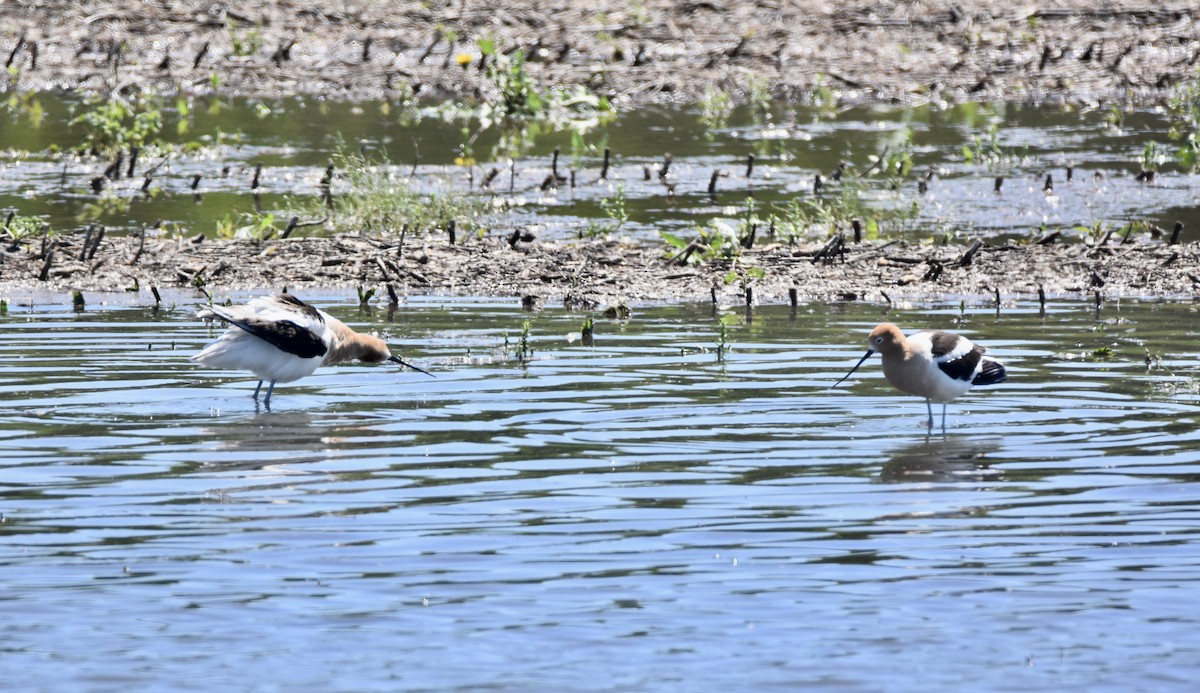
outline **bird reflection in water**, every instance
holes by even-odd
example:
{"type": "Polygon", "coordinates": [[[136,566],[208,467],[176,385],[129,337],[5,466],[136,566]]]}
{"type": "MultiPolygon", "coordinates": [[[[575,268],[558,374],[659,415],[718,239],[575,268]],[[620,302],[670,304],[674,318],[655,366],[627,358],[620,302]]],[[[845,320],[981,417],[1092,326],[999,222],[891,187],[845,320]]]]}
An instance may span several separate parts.
{"type": "Polygon", "coordinates": [[[880,480],[886,482],[936,481],[940,482],[982,480],[1002,480],[1002,471],[991,468],[988,457],[1001,448],[999,440],[982,440],[965,437],[926,437],[922,442],[901,447],[890,452],[890,457],[880,472],[880,480]]]}
{"type": "Polygon", "coordinates": [[[223,470],[279,468],[281,464],[288,467],[326,460],[333,454],[359,439],[380,422],[375,418],[365,417],[360,421],[344,416],[332,424],[328,419],[304,411],[279,413],[260,412],[250,416],[231,416],[218,427],[209,429],[209,438],[215,442],[212,458],[200,465],[205,468],[219,468],[223,470]]]}

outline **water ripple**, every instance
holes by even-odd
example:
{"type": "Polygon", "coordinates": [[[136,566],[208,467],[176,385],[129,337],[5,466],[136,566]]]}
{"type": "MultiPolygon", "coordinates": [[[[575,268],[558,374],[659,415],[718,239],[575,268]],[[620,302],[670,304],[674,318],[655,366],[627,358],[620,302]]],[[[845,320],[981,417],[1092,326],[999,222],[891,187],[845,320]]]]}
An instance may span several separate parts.
{"type": "MultiPolygon", "coordinates": [[[[271,413],[254,406],[250,376],[201,370],[185,358],[213,335],[182,309],[147,320],[144,310],[115,304],[77,316],[51,304],[0,320],[0,537],[0,604],[7,636],[0,676],[33,680],[28,689],[172,688],[312,689],[314,675],[340,675],[346,690],[679,690],[688,688],[910,690],[892,675],[898,661],[920,662],[924,689],[993,689],[1182,690],[1200,671],[1188,604],[1200,573],[1200,450],[1190,337],[1176,328],[1191,314],[1187,304],[1125,302],[1096,317],[1089,304],[1053,303],[1044,318],[1031,310],[965,312],[970,328],[1012,366],[1009,384],[972,393],[949,406],[948,431],[926,434],[924,403],[890,390],[874,362],[834,391],[829,388],[861,354],[862,334],[879,317],[871,306],[808,307],[813,324],[801,334],[788,311],[765,306],[731,332],[732,351],[717,361],[717,325],[709,307],[645,307],[624,324],[597,320],[599,347],[582,347],[565,339],[581,317],[549,309],[533,317],[536,359],[522,364],[502,344],[529,316],[502,304],[436,298],[413,300],[397,325],[320,295],[345,320],[390,330],[411,358],[435,365],[435,380],[371,365],[332,368],[276,390],[271,413]],[[1097,331],[1115,318],[1140,341],[1103,359],[1090,357],[1097,331]],[[1176,355],[1168,365],[1146,365],[1145,350],[1176,355]],[[271,664],[271,678],[240,675],[271,664]]],[[[888,317],[916,329],[962,311],[938,307],[888,317]]]]}

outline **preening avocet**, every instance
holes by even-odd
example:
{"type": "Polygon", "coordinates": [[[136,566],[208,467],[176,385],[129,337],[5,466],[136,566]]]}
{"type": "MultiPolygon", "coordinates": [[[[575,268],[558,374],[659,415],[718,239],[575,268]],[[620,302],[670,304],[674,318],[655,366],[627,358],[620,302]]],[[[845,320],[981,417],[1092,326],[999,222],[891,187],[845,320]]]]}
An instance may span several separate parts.
{"type": "Polygon", "coordinates": [[[253,299],[246,306],[210,306],[199,311],[196,316],[207,320],[218,319],[230,324],[229,328],[214,342],[192,357],[192,361],[214,368],[250,371],[260,379],[253,396],[257,400],[263,382],[270,382],[263,404],[268,406],[276,382],[290,382],[311,374],[320,366],[356,360],[369,363],[391,361],[428,375],[432,374],[392,355],[384,341],[371,335],[359,334],[337,319],[290,294],[253,299]]]}
{"type": "Polygon", "coordinates": [[[874,328],[868,338],[868,350],[862,358],[833,388],[845,380],[874,353],[879,352],[882,357],[885,377],[898,390],[926,398],[929,428],[933,427],[932,401],[942,403],[942,427],[945,428],[945,405],[977,385],[982,386],[1004,382],[1008,377],[1003,363],[984,355],[987,349],[958,334],[942,331],[920,331],[906,337],[895,324],[883,323],[874,328]]]}

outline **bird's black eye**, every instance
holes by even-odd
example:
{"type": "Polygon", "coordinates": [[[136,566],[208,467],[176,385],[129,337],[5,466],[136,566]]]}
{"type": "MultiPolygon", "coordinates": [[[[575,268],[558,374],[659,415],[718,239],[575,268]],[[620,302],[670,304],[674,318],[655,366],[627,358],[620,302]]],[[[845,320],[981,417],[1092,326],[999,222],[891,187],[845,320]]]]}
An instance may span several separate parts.
{"type": "Polygon", "coordinates": [[[880,336],[875,338],[874,342],[877,344],[882,344],[883,340],[883,336],[880,336]]]}

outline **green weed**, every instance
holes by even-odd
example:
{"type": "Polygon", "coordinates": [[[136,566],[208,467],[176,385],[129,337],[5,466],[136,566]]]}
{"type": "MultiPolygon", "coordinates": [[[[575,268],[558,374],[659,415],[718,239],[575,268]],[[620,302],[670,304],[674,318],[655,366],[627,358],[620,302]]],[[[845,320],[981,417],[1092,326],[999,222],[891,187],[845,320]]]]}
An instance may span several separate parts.
{"type": "Polygon", "coordinates": [[[573,166],[580,169],[584,164],[583,160],[587,156],[602,153],[608,146],[608,136],[606,132],[596,141],[590,142],[585,138],[585,132],[581,130],[572,130],[571,135],[571,153],[573,166]]]}
{"type": "Polygon", "coordinates": [[[1118,105],[1112,104],[1105,114],[1105,123],[1110,129],[1119,130],[1124,127],[1125,119],[1125,114],[1118,105]]]}
{"type": "Polygon", "coordinates": [[[1176,161],[1181,168],[1189,172],[1195,172],[1200,166],[1200,143],[1197,142],[1197,134],[1193,132],[1188,135],[1178,147],[1176,151],[1176,161]]]}
{"type": "Polygon", "coordinates": [[[737,316],[730,314],[724,314],[718,321],[718,340],[716,348],[717,362],[724,363],[726,354],[732,349],[729,343],[729,328],[738,322],[737,316]]]}
{"type": "Polygon", "coordinates": [[[750,267],[740,270],[736,269],[728,271],[723,277],[723,283],[727,286],[738,283],[744,295],[752,286],[755,282],[761,280],[765,277],[766,273],[765,269],[758,267],[750,267]]]}
{"type": "Polygon", "coordinates": [[[639,28],[647,26],[651,20],[651,16],[650,12],[643,3],[638,0],[631,0],[626,14],[626,26],[634,28],[639,28]]]}
{"type": "Polygon", "coordinates": [[[702,96],[699,104],[701,109],[700,120],[707,131],[725,128],[733,111],[733,103],[731,95],[715,85],[710,85],[702,96]]]}
{"type": "Polygon", "coordinates": [[[600,199],[599,204],[606,217],[606,221],[590,220],[586,227],[581,231],[581,235],[585,235],[590,238],[597,238],[617,233],[629,219],[629,214],[627,210],[624,184],[618,184],[612,197],[600,199]]]}
{"type": "Polygon", "coordinates": [[[487,79],[494,91],[489,100],[483,117],[505,124],[518,123],[535,119],[542,114],[548,103],[546,96],[525,69],[525,55],[523,49],[507,54],[498,52],[493,41],[489,39],[481,39],[478,44],[482,55],[491,58],[486,69],[487,79]]]}
{"type": "Polygon", "coordinates": [[[714,260],[731,259],[740,255],[742,248],[737,228],[723,219],[714,219],[707,225],[695,225],[696,238],[689,239],[664,231],[660,231],[660,236],[668,245],[667,256],[670,261],[679,264],[704,264],[714,260]]]}
{"type": "MultiPolygon", "coordinates": [[[[9,112],[26,117],[30,125],[35,128],[40,128],[45,120],[45,110],[36,92],[13,89],[4,101],[4,105],[9,112]]],[[[16,69],[10,66],[10,70],[16,69]]]]}
{"type": "Polygon", "coordinates": [[[755,124],[763,125],[771,123],[771,106],[772,100],[769,85],[765,77],[757,75],[751,75],[747,80],[747,101],[751,108],[751,118],[755,124]]]}
{"type": "Polygon", "coordinates": [[[1076,225],[1074,228],[1085,240],[1090,245],[1095,245],[1114,231],[1111,226],[1102,221],[1097,221],[1090,225],[1076,225]]]}
{"type": "Polygon", "coordinates": [[[813,89],[811,93],[812,104],[816,110],[819,118],[830,119],[837,115],[839,99],[837,93],[827,84],[825,75],[817,74],[814,80],[813,89]]]}
{"type": "Polygon", "coordinates": [[[359,153],[349,154],[343,150],[334,156],[332,161],[345,188],[333,193],[328,202],[321,198],[307,198],[289,201],[289,212],[305,218],[327,218],[326,227],[338,231],[388,234],[399,233],[402,228],[413,234],[423,234],[447,228],[452,221],[456,223],[458,231],[463,234],[482,231],[487,201],[451,192],[423,194],[412,188],[407,178],[384,155],[376,160],[359,153]]]}
{"type": "Polygon", "coordinates": [[[235,217],[231,214],[227,214],[215,224],[215,237],[225,239],[254,240],[265,240],[273,237],[280,231],[276,225],[274,213],[263,213],[249,212],[240,214],[235,217]]]}
{"type": "Polygon", "coordinates": [[[1144,171],[1157,171],[1161,163],[1165,161],[1166,157],[1161,152],[1158,143],[1150,140],[1145,146],[1139,160],[1141,167],[1144,171]]]}
{"type": "Polygon", "coordinates": [[[706,225],[695,225],[696,237],[690,240],[662,230],[659,236],[668,244],[667,255],[671,261],[680,264],[703,264],[713,260],[726,260],[735,258],[741,255],[742,250],[753,246],[759,230],[765,227],[766,221],[758,215],[755,199],[747,196],[740,219],[735,224],[727,219],[721,218],[713,219],[706,225]]]}
{"type": "Polygon", "coordinates": [[[523,322],[516,352],[516,357],[522,362],[526,362],[532,357],[533,349],[530,341],[532,322],[527,320],[523,322]]]}
{"type": "Polygon", "coordinates": [[[42,217],[34,216],[14,215],[3,229],[4,236],[9,240],[15,242],[23,241],[41,233],[51,233],[50,227],[42,217]]]}
{"type": "Polygon", "coordinates": [[[961,152],[965,162],[983,164],[989,167],[994,167],[1011,160],[1018,158],[1014,152],[1000,145],[998,133],[998,126],[993,122],[985,135],[974,134],[971,144],[963,146],[961,152]]]}
{"type": "Polygon", "coordinates": [[[249,56],[258,53],[264,45],[264,38],[261,29],[257,27],[252,28],[244,32],[238,30],[235,21],[229,20],[228,29],[232,51],[235,56],[249,56]]]}
{"type": "Polygon", "coordinates": [[[82,223],[95,222],[107,217],[127,216],[132,203],[131,198],[118,195],[107,189],[93,200],[82,205],[75,216],[76,220],[82,223]]]}
{"type": "Polygon", "coordinates": [[[914,166],[912,154],[914,147],[912,130],[906,127],[898,132],[898,140],[894,146],[890,146],[878,155],[872,155],[867,158],[871,163],[863,175],[868,176],[881,175],[890,179],[894,182],[907,177],[911,172],[914,166]]]}
{"type": "Polygon", "coordinates": [[[920,208],[917,200],[908,205],[874,206],[868,204],[865,197],[866,188],[859,177],[846,177],[833,194],[809,197],[794,197],[786,203],[776,205],[769,219],[779,237],[790,242],[826,237],[837,230],[848,228],[856,218],[863,224],[864,237],[875,240],[886,232],[896,233],[908,229],[919,216],[920,208]]]}
{"type": "Polygon", "coordinates": [[[486,61],[480,102],[476,104],[449,103],[439,108],[444,119],[474,120],[478,126],[468,137],[472,143],[483,131],[495,128],[500,134],[493,156],[515,156],[527,149],[543,131],[561,129],[584,131],[615,118],[615,111],[607,99],[580,85],[570,88],[554,87],[546,88],[536,82],[526,68],[526,57],[523,50],[502,52],[492,38],[480,38],[478,44],[482,59],[486,61]]]}
{"type": "Polygon", "coordinates": [[[104,97],[92,96],[85,103],[86,110],[72,119],[71,124],[83,129],[83,142],[77,147],[80,151],[97,155],[102,155],[125,150],[132,146],[142,147],[156,142],[162,127],[162,99],[151,92],[140,92],[126,99],[116,96],[104,97]]]}
{"type": "Polygon", "coordinates": [[[1191,78],[1176,85],[1172,90],[1167,102],[1166,112],[1169,124],[1169,136],[1175,140],[1195,140],[1196,133],[1200,126],[1200,72],[1196,72],[1191,78]]]}

